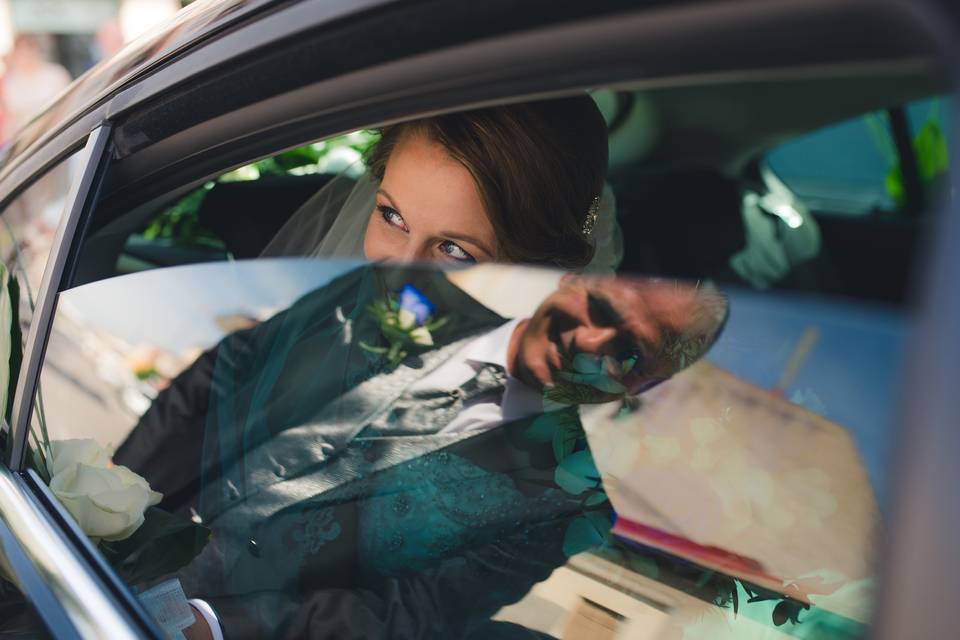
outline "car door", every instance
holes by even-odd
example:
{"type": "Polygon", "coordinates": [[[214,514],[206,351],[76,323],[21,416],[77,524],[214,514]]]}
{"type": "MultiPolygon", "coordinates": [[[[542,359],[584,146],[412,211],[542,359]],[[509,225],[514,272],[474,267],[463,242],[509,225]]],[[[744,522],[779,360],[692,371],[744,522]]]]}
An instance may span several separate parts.
{"type": "Polygon", "coordinates": [[[25,435],[20,423],[31,411],[19,402],[32,396],[35,375],[70,242],[102,160],[109,128],[105,127],[93,131],[82,147],[53,163],[52,167],[20,186],[21,192],[6,204],[3,213],[4,277],[5,300],[6,346],[11,365],[5,378],[2,447],[0,529],[3,538],[2,571],[4,633],[19,637],[49,636],[54,637],[98,636],[133,637],[151,633],[150,623],[138,624],[112,592],[110,583],[92,571],[74,545],[69,524],[64,528],[63,510],[45,494],[34,492],[29,474],[23,474],[25,435]]]}
{"type": "MultiPolygon", "coordinates": [[[[256,298],[243,284],[255,280],[262,266],[254,259],[232,270],[231,287],[222,286],[222,280],[205,280],[197,274],[221,272],[227,267],[223,247],[214,246],[203,259],[214,258],[214,263],[204,266],[196,253],[176,251],[158,242],[151,248],[172,250],[147,253],[131,237],[147,230],[155,220],[162,228],[172,217],[165,205],[178,205],[179,198],[227,172],[294,146],[329,137],[333,133],[396,118],[411,117],[424,111],[473,105],[489,87],[485,84],[461,83],[462,92],[438,97],[440,92],[421,102],[403,102],[404,91],[435,77],[421,70],[417,74],[406,68],[413,75],[394,85],[390,100],[370,100],[367,111],[331,116],[322,111],[338,100],[348,104],[365,96],[350,83],[325,87],[289,120],[278,119],[274,111],[280,103],[293,110],[303,94],[278,92],[269,96],[279,101],[250,99],[248,104],[228,104],[219,110],[196,113],[189,106],[212,96],[209,92],[221,85],[200,86],[184,95],[159,95],[160,99],[130,106],[120,103],[114,124],[121,133],[113,142],[111,160],[95,204],[86,212],[84,233],[71,259],[66,260],[66,277],[55,289],[62,294],[57,307],[50,303],[47,322],[51,324],[48,354],[33,356],[33,382],[58,378],[93,407],[106,407],[122,418],[126,429],[181,372],[183,361],[194,362],[203,355],[183,349],[169,349],[177,358],[164,357],[148,349],[138,353],[124,351],[126,358],[112,357],[118,349],[135,346],[136,338],[148,342],[183,339],[182,332],[198,328],[196,318],[205,317],[222,332],[242,331],[268,317],[279,305],[288,304],[298,291],[285,291],[286,298],[256,298]],[[232,311],[226,307],[204,307],[201,303],[209,293],[179,296],[190,282],[248,302],[232,311]],[[76,332],[70,314],[79,308],[89,314],[101,311],[96,323],[100,340],[87,340],[92,332],[76,332]],[[162,326],[147,322],[164,304],[193,303],[194,316],[180,308],[172,325],[162,326]],[[121,332],[114,330],[113,339],[102,334],[114,318],[125,318],[118,301],[144,320],[121,332]],[[120,393],[105,400],[101,384],[123,387],[120,393]],[[135,266],[120,272],[118,257],[139,259],[135,266]],[[113,247],[108,260],[100,260],[104,246],[113,247]],[[265,128],[250,127],[250,116],[265,128]],[[197,133],[210,134],[198,144],[197,133]],[[68,357],[74,357],[74,366],[67,366],[68,357]],[[124,367],[123,376],[111,375],[124,367]],[[73,350],[59,348],[70,342],[73,350]],[[311,120],[309,126],[303,126],[303,118],[311,120]],[[88,295],[84,306],[77,302],[88,295]],[[189,114],[179,121],[177,114],[189,114]]],[[[625,610],[642,623],[646,614],[656,619],[655,607],[624,606],[613,589],[603,590],[602,580],[596,580],[597,569],[610,570],[603,558],[585,557],[579,566],[566,567],[561,573],[567,589],[558,596],[553,583],[530,595],[521,608],[502,612],[502,619],[550,633],[563,617],[558,611],[572,610],[571,624],[595,632],[622,624],[625,610]],[[581,585],[585,575],[588,585],[571,589],[570,584],[581,585]]],[[[762,354],[774,352],[784,365],[803,336],[802,325],[795,335],[776,334],[772,328],[784,328],[770,311],[779,308],[784,315],[835,319],[835,324],[849,327],[849,318],[862,319],[855,311],[851,317],[828,303],[833,313],[812,314],[801,304],[799,313],[774,296],[757,300],[748,292],[740,292],[739,309],[753,309],[754,326],[738,325],[738,340],[721,346],[719,365],[729,368],[754,364],[763,369],[762,354]],[[766,343],[757,341],[756,327],[771,329],[766,343]]],[[[642,601],[645,596],[672,611],[682,609],[675,604],[713,603],[714,596],[723,595],[723,603],[729,602],[729,583],[720,575],[647,548],[631,572],[654,580],[630,592],[633,600],[642,601]],[[661,587],[661,582],[668,582],[687,599],[661,587]]],[[[89,564],[89,574],[109,585],[117,602],[114,611],[125,611],[141,624],[135,599],[95,549],[50,497],[37,475],[26,472],[31,491],[47,499],[44,513],[58,515],[76,554],[89,564]]],[[[103,430],[106,420],[92,419],[72,402],[50,409],[48,416],[55,437],[80,436],[111,439],[103,430]]],[[[606,76],[595,68],[588,73],[581,68],[553,85],[538,78],[522,91],[510,87],[516,76],[494,85],[502,98],[522,99],[549,87],[556,91],[582,86],[583,78],[598,79],[606,76]]],[[[556,32],[550,42],[561,51],[573,41],[581,53],[598,41],[585,38],[583,33],[556,32]]],[[[18,461],[26,450],[27,425],[36,423],[35,413],[20,411],[18,461]]],[[[744,625],[759,623],[764,630],[779,626],[768,610],[740,617],[744,625]]],[[[489,68],[492,51],[503,50],[504,42],[495,42],[473,61],[477,69],[489,68]]],[[[296,283],[298,276],[292,271],[275,275],[271,282],[296,283]]],[[[303,529],[323,533],[329,527],[321,520],[307,522],[303,529]]],[[[607,23],[593,33],[627,37],[607,23]]],[[[40,398],[23,389],[19,406],[23,407],[40,398]]],[[[517,50],[530,48],[530,42],[520,37],[508,43],[517,50]]],[[[828,366],[843,363],[843,357],[829,351],[825,356],[828,366]]],[[[653,451],[668,451],[671,445],[662,441],[651,441],[653,451]]],[[[255,543],[242,549],[252,559],[260,552],[255,543]]],[[[381,76],[403,77],[393,65],[381,76]]],[[[331,274],[323,264],[315,266],[326,280],[331,274]]],[[[525,70],[536,69],[544,61],[533,59],[525,70]]],[[[317,272],[304,276],[308,284],[316,284],[317,272]]],[[[885,364],[899,368],[899,360],[884,360],[885,364]]],[[[463,70],[450,68],[446,80],[463,70]]],[[[635,627],[627,633],[654,633],[635,627]]],[[[761,595],[737,590],[739,597],[761,595]]],[[[626,80],[631,73],[609,79],[626,80]]],[[[480,280],[493,284],[495,280],[486,276],[480,280]]],[[[304,64],[287,71],[304,71],[304,64]]],[[[238,65],[236,74],[244,74],[244,67],[238,65]]],[[[552,51],[547,46],[541,53],[545,56],[552,51]]],[[[197,241],[198,233],[185,235],[197,241]]],[[[205,243],[194,242],[193,251],[205,243]]],[[[513,284],[525,278],[514,276],[513,284]]],[[[61,281],[51,273],[51,281],[61,281]]]]}

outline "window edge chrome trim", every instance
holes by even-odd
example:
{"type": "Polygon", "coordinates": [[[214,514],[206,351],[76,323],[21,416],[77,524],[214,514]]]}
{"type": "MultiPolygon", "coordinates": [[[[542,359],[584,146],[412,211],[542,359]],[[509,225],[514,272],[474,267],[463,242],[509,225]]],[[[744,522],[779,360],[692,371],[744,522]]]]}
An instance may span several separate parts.
{"type": "Polygon", "coordinates": [[[66,200],[64,214],[58,226],[44,271],[37,297],[37,303],[28,333],[11,414],[12,439],[10,466],[15,471],[21,469],[25,453],[34,393],[38,382],[40,366],[52,320],[54,305],[80,218],[88,203],[90,193],[101,164],[111,130],[109,124],[103,124],[92,130],[83,149],[80,153],[81,171],[71,186],[66,200]]]}
{"type": "MultiPolygon", "coordinates": [[[[71,628],[62,635],[71,636],[125,639],[143,637],[143,631],[117,607],[111,595],[101,582],[95,579],[79,559],[62,534],[35,502],[21,479],[0,464],[0,526],[5,526],[31,565],[40,583],[27,583],[34,592],[25,594],[46,609],[52,605],[54,610],[37,611],[46,622],[51,615],[49,624],[62,615],[69,623],[71,628]]],[[[29,579],[29,569],[21,574],[29,579]]]]}

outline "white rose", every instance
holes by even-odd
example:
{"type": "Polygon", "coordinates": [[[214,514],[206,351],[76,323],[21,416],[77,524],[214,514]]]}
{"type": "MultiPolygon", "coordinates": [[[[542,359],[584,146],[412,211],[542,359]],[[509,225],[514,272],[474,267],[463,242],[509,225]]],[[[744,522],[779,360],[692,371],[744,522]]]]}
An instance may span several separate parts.
{"type": "Polygon", "coordinates": [[[407,309],[400,309],[397,315],[399,328],[406,330],[411,329],[416,323],[416,315],[411,311],[407,309]]]}
{"type": "Polygon", "coordinates": [[[52,450],[49,462],[51,476],[55,476],[72,465],[79,463],[94,467],[105,469],[111,467],[112,452],[92,439],[67,439],[52,441],[50,445],[52,450]]]}
{"type": "Polygon", "coordinates": [[[422,346],[431,346],[434,344],[430,332],[424,327],[418,327],[410,332],[410,337],[415,344],[422,346]]]}
{"type": "Polygon", "coordinates": [[[110,466],[110,453],[93,440],[64,440],[51,442],[52,455],[50,488],[88,536],[93,539],[122,540],[133,534],[144,523],[144,511],[161,500],[162,494],[151,490],[145,479],[123,466],[110,466]]]}

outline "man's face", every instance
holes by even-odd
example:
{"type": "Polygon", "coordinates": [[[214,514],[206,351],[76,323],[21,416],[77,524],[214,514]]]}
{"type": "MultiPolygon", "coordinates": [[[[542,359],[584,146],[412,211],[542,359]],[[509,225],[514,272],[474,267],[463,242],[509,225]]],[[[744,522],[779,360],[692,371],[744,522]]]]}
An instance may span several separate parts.
{"type": "Polygon", "coordinates": [[[635,394],[671,376],[700,357],[713,342],[726,317],[727,303],[720,293],[688,284],[665,280],[565,276],[556,291],[543,301],[531,318],[519,327],[511,349],[511,361],[513,374],[533,387],[546,389],[547,397],[578,404],[609,401],[626,393],[635,394]]]}

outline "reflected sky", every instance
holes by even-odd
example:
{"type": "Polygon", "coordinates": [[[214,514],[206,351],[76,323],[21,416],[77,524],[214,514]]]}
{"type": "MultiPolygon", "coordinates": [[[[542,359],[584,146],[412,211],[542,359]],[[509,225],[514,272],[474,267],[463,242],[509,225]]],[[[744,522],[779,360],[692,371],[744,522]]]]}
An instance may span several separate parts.
{"type": "Polygon", "coordinates": [[[864,460],[881,509],[886,504],[890,465],[903,362],[906,321],[905,314],[881,307],[820,300],[808,296],[735,290],[726,292],[730,300],[731,315],[723,334],[706,359],[762,388],[773,389],[806,328],[815,327],[820,335],[785,394],[787,398],[849,429],[864,460]]]}
{"type": "Polygon", "coordinates": [[[233,314],[244,315],[262,319],[289,306],[301,296],[360,265],[362,261],[326,261],[280,258],[200,264],[150,271],[106,280],[75,288],[61,294],[60,308],[90,329],[107,332],[132,344],[147,342],[167,351],[181,353],[191,348],[212,346],[225,334],[216,323],[216,318],[233,314]]]}

